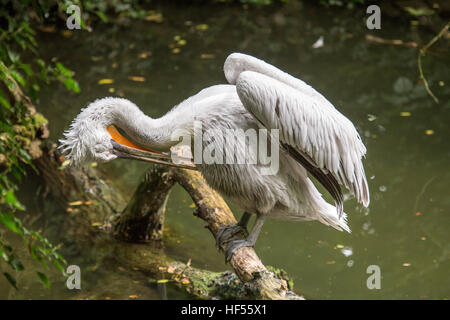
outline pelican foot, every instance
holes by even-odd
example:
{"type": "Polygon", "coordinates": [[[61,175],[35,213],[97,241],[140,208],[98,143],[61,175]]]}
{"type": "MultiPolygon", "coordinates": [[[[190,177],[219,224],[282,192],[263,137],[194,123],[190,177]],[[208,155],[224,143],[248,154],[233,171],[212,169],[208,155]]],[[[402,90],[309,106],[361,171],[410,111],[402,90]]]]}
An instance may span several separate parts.
{"type": "Polygon", "coordinates": [[[216,235],[216,245],[219,247],[223,246],[223,245],[229,241],[235,236],[240,233],[242,233],[246,238],[248,234],[248,233],[247,229],[238,224],[234,224],[236,225],[227,225],[219,229],[216,235]]]}
{"type": "Polygon", "coordinates": [[[256,244],[253,241],[240,239],[234,239],[230,241],[229,241],[227,245],[226,252],[225,262],[229,262],[231,259],[236,250],[242,247],[252,247],[256,244]]]}

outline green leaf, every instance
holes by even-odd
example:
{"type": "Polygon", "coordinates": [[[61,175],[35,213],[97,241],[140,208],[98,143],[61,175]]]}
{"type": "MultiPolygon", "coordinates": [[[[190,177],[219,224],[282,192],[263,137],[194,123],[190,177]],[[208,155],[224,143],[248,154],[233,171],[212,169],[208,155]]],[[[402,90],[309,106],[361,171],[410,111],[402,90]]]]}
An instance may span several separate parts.
{"type": "Polygon", "coordinates": [[[103,23],[107,23],[108,21],[108,20],[106,16],[103,12],[99,11],[95,11],[95,12],[100,19],[101,19],[103,23]]]}
{"type": "Polygon", "coordinates": [[[57,269],[60,270],[63,275],[65,275],[65,270],[61,264],[56,260],[53,260],[53,264],[57,267],[55,268],[59,268],[57,269]]]}
{"type": "Polygon", "coordinates": [[[57,69],[61,72],[61,74],[67,77],[71,77],[72,76],[72,72],[70,70],[63,66],[63,64],[59,62],[57,62],[56,65],[57,69]]]}
{"type": "Polygon", "coordinates": [[[4,261],[8,262],[9,261],[9,257],[8,256],[4,251],[0,249],[0,257],[2,257],[4,261]]]}
{"type": "Polygon", "coordinates": [[[3,274],[11,285],[17,290],[18,290],[17,285],[16,279],[8,273],[6,272],[3,273],[3,274]]]}
{"type": "Polygon", "coordinates": [[[31,65],[20,63],[19,64],[20,68],[24,70],[27,75],[31,77],[33,74],[32,70],[30,66],[31,65]]]}
{"type": "Polygon", "coordinates": [[[46,288],[49,289],[50,287],[50,283],[46,275],[40,272],[36,272],[39,278],[46,288]]]}
{"type": "Polygon", "coordinates": [[[432,15],[435,13],[432,9],[424,7],[420,8],[406,7],[403,9],[408,12],[410,14],[414,16],[427,16],[432,15]]]}
{"type": "Polygon", "coordinates": [[[8,100],[3,97],[3,95],[0,95],[0,102],[6,109],[11,110],[11,106],[8,100]]]}
{"type": "Polygon", "coordinates": [[[10,264],[13,268],[14,269],[17,271],[23,271],[24,269],[24,267],[20,261],[15,258],[13,258],[10,262],[10,264]]]}
{"type": "Polygon", "coordinates": [[[10,74],[20,85],[25,86],[26,82],[25,80],[19,72],[15,70],[10,70],[10,74]]]}
{"type": "Polygon", "coordinates": [[[12,215],[1,214],[0,212],[0,223],[1,223],[6,227],[15,233],[20,234],[21,236],[22,232],[15,222],[11,217],[12,215]]]}
{"type": "Polygon", "coordinates": [[[22,211],[25,209],[20,203],[17,199],[14,194],[14,192],[11,188],[6,194],[4,197],[5,202],[11,205],[17,209],[22,211]]]}
{"type": "Polygon", "coordinates": [[[8,56],[12,63],[15,63],[19,61],[20,57],[18,54],[11,50],[10,49],[9,47],[6,48],[8,55],[8,56]]]}
{"type": "Polygon", "coordinates": [[[70,78],[66,78],[68,79],[65,79],[64,83],[67,89],[73,91],[77,93],[80,91],[79,88],[78,83],[74,80],[70,78]]]}

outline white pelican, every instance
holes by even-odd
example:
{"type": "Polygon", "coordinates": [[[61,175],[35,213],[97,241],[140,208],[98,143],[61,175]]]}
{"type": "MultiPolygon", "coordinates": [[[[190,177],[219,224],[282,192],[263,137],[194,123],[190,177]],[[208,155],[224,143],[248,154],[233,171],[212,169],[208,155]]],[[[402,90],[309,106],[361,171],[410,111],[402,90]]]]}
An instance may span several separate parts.
{"type": "MultiPolygon", "coordinates": [[[[243,209],[244,213],[238,224],[221,229],[217,237],[218,244],[226,244],[226,258],[230,259],[235,250],[243,246],[254,246],[264,222],[267,217],[301,221],[317,220],[326,225],[350,232],[343,209],[343,196],[340,185],[347,187],[358,201],[367,207],[369,203],[369,191],[362,162],[366,149],[352,122],[339,112],[327,99],[306,83],[257,58],[239,53],[233,53],[225,60],[224,71],[229,84],[210,86],[182,102],[161,118],[153,119],[144,114],[136,105],[126,99],[109,97],[93,101],[76,117],[60,142],[60,147],[75,166],[88,161],[108,161],[121,157],[192,168],[192,164],[179,165],[174,164],[169,153],[152,151],[152,149],[167,150],[179,142],[171,140],[171,133],[180,129],[193,133],[194,121],[202,122],[202,130],[219,129],[279,129],[279,170],[275,175],[261,175],[262,164],[212,164],[200,163],[196,165],[210,186],[243,209]],[[308,173],[324,186],[334,199],[335,206],[326,202],[310,179],[308,173]],[[251,214],[256,214],[256,221],[245,241],[232,237],[239,231],[245,230],[251,214]],[[120,129],[129,139],[125,138],[116,128],[120,129]]],[[[234,151],[237,157],[245,152],[245,145],[234,151]]],[[[230,151],[226,145],[222,153],[226,154],[230,151]]]]}

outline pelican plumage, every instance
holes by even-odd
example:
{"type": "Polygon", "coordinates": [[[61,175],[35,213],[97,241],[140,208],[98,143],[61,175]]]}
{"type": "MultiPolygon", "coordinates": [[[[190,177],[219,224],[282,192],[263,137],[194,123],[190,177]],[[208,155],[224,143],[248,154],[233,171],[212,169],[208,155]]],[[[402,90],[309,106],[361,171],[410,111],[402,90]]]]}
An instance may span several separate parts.
{"type": "MultiPolygon", "coordinates": [[[[179,104],[161,118],[153,119],[144,114],[135,104],[126,99],[109,97],[97,100],[88,105],[74,120],[60,141],[60,147],[73,164],[80,164],[90,161],[109,161],[119,157],[135,159],[199,170],[210,186],[243,209],[244,213],[237,226],[228,226],[219,231],[217,238],[218,245],[227,243],[227,260],[241,246],[254,246],[266,217],[302,221],[317,220],[325,225],[350,232],[347,222],[347,216],[343,211],[343,194],[340,186],[346,187],[360,203],[367,207],[369,203],[369,190],[362,162],[366,149],[354,125],[322,95],[306,83],[257,58],[239,53],[233,53],[226,58],[224,71],[228,84],[216,85],[204,89],[179,104]],[[177,164],[171,161],[170,148],[179,143],[171,138],[173,131],[182,130],[194,135],[194,122],[201,122],[203,131],[216,130],[279,129],[279,170],[274,174],[262,174],[260,169],[265,165],[260,163],[193,163],[177,164]],[[233,235],[242,230],[246,231],[247,224],[252,214],[256,214],[256,220],[253,228],[245,240],[234,239],[233,235]],[[324,199],[307,174],[324,186],[334,199],[335,205],[331,205],[324,199]]],[[[245,146],[239,145],[235,151],[237,158],[245,152],[245,146]]],[[[222,154],[231,152],[226,144],[222,154]]],[[[219,139],[207,143],[218,143],[219,139]]]]}

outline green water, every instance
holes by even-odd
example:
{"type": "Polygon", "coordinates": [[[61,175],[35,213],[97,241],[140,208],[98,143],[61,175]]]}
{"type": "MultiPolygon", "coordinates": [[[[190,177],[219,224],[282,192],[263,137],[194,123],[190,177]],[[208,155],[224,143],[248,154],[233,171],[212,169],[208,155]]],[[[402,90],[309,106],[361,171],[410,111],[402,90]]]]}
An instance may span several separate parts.
{"type": "MultiPolygon", "coordinates": [[[[355,124],[368,149],[365,165],[371,193],[371,205],[367,210],[352,199],[344,202],[352,234],[341,233],[316,222],[298,223],[271,220],[266,222],[255,249],[264,263],[284,269],[293,277],[296,289],[312,299],[448,299],[450,295],[449,267],[450,179],[449,121],[450,117],[448,60],[437,55],[424,58],[424,69],[441,104],[435,105],[418,80],[416,49],[368,43],[363,37],[367,34],[388,38],[427,42],[434,35],[408,27],[407,21],[383,20],[382,29],[376,32],[367,30],[363,21],[364,12],[343,10],[330,12],[321,7],[311,6],[244,10],[238,7],[181,7],[161,6],[164,22],[132,22],[124,26],[110,25],[96,27],[92,33],[78,31],[68,38],[59,33],[40,33],[41,53],[46,58],[56,57],[75,72],[81,88],[81,94],[70,94],[59,84],[42,91],[38,107],[50,121],[51,139],[56,140],[83,106],[97,98],[121,93],[153,117],[161,116],[174,105],[207,86],[225,82],[222,70],[223,61],[229,53],[237,51],[257,56],[306,81],[322,93],[355,124]],[[382,277],[380,290],[369,290],[366,285],[368,265],[379,265],[382,277]],[[170,47],[177,36],[187,43],[175,55],[170,47]],[[324,46],[315,50],[311,46],[322,34],[325,39],[324,46]],[[106,78],[115,80],[113,84],[99,86],[98,81],[106,78]],[[130,77],[145,77],[145,82],[133,82],[130,77]],[[207,30],[199,30],[198,24],[208,24],[207,30]]],[[[0,298],[125,298],[133,294],[150,299],[185,297],[171,287],[159,288],[138,272],[120,269],[109,256],[108,245],[85,252],[78,252],[75,245],[65,238],[61,221],[68,218],[63,209],[34,195],[38,186],[32,180],[22,191],[28,210],[26,224],[38,228],[54,242],[68,243],[61,250],[71,264],[78,264],[84,272],[81,293],[67,290],[59,274],[51,274],[52,290],[44,290],[31,270],[19,276],[19,285],[27,288],[17,292],[0,279],[0,298]]],[[[202,221],[192,216],[191,199],[180,187],[171,193],[166,219],[170,239],[166,251],[181,260],[192,259],[193,265],[214,270],[228,269],[202,221]]],[[[99,165],[131,193],[148,165],[117,159],[113,163],[99,165]]],[[[233,208],[236,215],[240,215],[239,208],[233,208]]]]}

